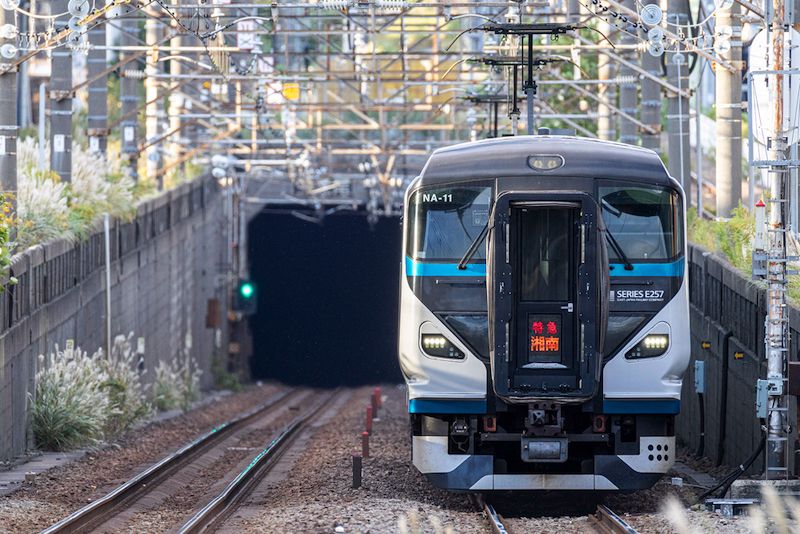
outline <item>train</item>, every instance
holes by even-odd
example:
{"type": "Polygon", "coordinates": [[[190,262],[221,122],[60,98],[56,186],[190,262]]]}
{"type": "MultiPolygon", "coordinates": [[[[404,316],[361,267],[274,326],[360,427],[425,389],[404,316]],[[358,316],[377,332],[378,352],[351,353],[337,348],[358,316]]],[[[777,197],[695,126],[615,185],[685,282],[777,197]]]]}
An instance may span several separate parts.
{"type": "Polygon", "coordinates": [[[548,134],[494,138],[437,148],[405,192],[398,345],[399,361],[406,385],[413,465],[435,486],[456,491],[526,490],[633,491],[651,487],[672,467],[677,452],[674,419],[679,412],[682,380],[690,359],[689,311],[684,191],[652,149],[574,136],[548,134]]]}

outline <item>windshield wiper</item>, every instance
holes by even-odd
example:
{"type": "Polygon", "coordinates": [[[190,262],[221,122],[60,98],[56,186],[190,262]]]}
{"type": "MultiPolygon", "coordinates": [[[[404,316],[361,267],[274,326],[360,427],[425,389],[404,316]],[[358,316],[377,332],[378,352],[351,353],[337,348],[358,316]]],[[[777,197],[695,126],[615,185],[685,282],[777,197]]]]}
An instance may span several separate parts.
{"type": "Polygon", "coordinates": [[[633,266],[623,251],[621,247],[610,231],[606,228],[605,233],[608,242],[612,247],[616,253],[619,259],[623,261],[625,270],[633,270],[633,266]]]}
{"type": "Polygon", "coordinates": [[[488,220],[486,224],[478,235],[473,241],[461,259],[458,264],[458,270],[465,270],[467,264],[471,259],[477,250],[479,245],[483,242],[488,232],[489,225],[488,220]]]}

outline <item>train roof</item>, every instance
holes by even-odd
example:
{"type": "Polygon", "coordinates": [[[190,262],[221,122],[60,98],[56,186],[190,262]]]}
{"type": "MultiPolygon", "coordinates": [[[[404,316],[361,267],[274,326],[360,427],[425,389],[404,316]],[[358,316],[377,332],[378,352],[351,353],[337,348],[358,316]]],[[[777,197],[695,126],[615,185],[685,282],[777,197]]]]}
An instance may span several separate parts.
{"type": "Polygon", "coordinates": [[[660,185],[675,185],[657,154],[652,150],[620,143],[570,136],[533,135],[495,138],[443,147],[434,151],[420,174],[419,185],[439,184],[470,180],[528,176],[555,176],[593,178],[616,178],[660,185]],[[535,170],[527,164],[530,155],[561,155],[564,159],[564,165],[557,169],[545,171],[535,170]]]}

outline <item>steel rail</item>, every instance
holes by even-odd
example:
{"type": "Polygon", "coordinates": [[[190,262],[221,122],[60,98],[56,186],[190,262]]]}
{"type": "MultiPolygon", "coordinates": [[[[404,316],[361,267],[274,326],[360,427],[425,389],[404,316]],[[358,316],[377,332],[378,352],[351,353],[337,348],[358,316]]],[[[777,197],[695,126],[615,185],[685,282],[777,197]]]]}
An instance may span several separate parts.
{"type": "Polygon", "coordinates": [[[589,520],[592,527],[595,531],[604,534],[638,534],[638,532],[614,512],[604,505],[598,505],[596,513],[589,516],[589,520]]]}
{"type": "Polygon", "coordinates": [[[473,502],[482,512],[488,521],[492,532],[495,534],[510,534],[510,529],[506,526],[502,517],[491,504],[487,503],[483,496],[479,494],[473,494],[470,497],[473,502]]]}
{"type": "Polygon", "coordinates": [[[43,534],[85,532],[106,520],[119,507],[145,493],[198,455],[227,436],[234,430],[277,406],[281,401],[300,390],[289,390],[278,394],[266,402],[238,417],[223,423],[185,445],[100,498],[74,512],[41,532],[43,534]]]}
{"type": "Polygon", "coordinates": [[[178,534],[196,534],[218,525],[259,482],[262,478],[294,441],[309,419],[323,406],[330,402],[340,392],[336,391],[318,402],[304,414],[300,415],[291,422],[260,452],[249,463],[221,492],[196,513],[177,530],[178,534]]]}

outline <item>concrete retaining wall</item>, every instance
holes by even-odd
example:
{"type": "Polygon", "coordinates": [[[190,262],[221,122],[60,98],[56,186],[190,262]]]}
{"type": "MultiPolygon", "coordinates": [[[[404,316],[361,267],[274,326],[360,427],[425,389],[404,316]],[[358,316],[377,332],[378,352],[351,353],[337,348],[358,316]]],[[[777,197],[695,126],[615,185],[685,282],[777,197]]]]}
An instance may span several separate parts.
{"type": "MultiPolygon", "coordinates": [[[[760,426],[755,413],[755,387],[757,379],[766,377],[766,366],[764,336],[764,320],[766,313],[766,292],[764,286],[751,281],[722,259],[696,246],[689,246],[689,269],[692,360],[683,384],[681,413],[676,422],[678,437],[693,450],[697,450],[700,438],[700,417],[699,400],[695,390],[694,361],[699,360],[705,361],[705,438],[704,455],[718,464],[737,465],[745,460],[757,447],[761,439],[760,426]]],[[[790,357],[796,359],[800,326],[800,314],[795,308],[790,309],[792,339],[790,357]]],[[[788,419],[793,427],[796,420],[796,404],[792,402],[788,419]]],[[[763,460],[757,460],[750,472],[760,472],[763,468],[763,460]]],[[[793,448],[794,437],[790,437],[789,448],[793,448]]]]}
{"type": "MultiPolygon", "coordinates": [[[[141,204],[133,222],[112,222],[111,241],[112,317],[112,336],[131,333],[145,338],[145,382],[151,382],[158,360],[172,358],[190,340],[192,354],[203,370],[203,386],[211,385],[211,361],[218,347],[227,347],[226,309],[221,310],[221,331],[206,328],[206,302],[215,297],[225,306],[225,288],[218,276],[224,264],[226,249],[222,196],[211,179],[187,184],[141,204]]],[[[104,237],[101,224],[89,238],[78,243],[56,241],[32,248],[14,257],[11,273],[20,280],[0,297],[0,459],[6,459],[23,453],[30,444],[27,428],[27,394],[33,388],[39,355],[53,350],[55,343],[63,348],[70,339],[86,351],[93,352],[105,344],[105,262],[104,237]]]]}

